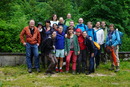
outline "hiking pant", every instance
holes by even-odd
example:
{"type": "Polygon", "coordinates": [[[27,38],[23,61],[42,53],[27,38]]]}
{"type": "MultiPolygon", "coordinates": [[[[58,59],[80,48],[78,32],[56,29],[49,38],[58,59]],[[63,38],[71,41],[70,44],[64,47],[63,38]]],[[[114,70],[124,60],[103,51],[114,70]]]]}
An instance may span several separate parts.
{"type": "Polygon", "coordinates": [[[95,57],[96,64],[96,68],[99,66],[101,58],[101,53],[102,45],[100,45],[100,50],[97,50],[97,53],[95,57]]]}

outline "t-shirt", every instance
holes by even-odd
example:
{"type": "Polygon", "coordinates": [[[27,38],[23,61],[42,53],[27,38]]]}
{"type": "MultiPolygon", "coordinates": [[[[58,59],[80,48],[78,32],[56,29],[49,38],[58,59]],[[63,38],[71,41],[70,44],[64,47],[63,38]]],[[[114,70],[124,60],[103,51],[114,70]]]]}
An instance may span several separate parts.
{"type": "Polygon", "coordinates": [[[57,24],[60,22],[58,21],[49,21],[51,22],[51,26],[54,26],[52,25],[56,23],[57,24]]]}

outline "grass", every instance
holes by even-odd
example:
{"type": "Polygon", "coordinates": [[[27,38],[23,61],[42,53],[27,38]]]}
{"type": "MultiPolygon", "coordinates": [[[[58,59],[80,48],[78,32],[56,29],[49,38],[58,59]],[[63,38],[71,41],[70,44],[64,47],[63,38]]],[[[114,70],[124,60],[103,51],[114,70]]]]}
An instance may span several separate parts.
{"type": "Polygon", "coordinates": [[[121,64],[120,71],[116,73],[113,71],[109,71],[108,69],[110,65],[110,63],[109,63],[105,65],[101,64],[99,69],[97,69],[95,73],[87,76],[87,75],[82,74],[74,75],[70,74],[72,73],[65,74],[67,73],[59,73],[52,75],[44,75],[45,70],[43,70],[43,68],[41,73],[37,73],[34,69],[34,72],[30,74],[28,73],[25,65],[18,66],[14,67],[8,67],[10,66],[4,67],[0,67],[0,87],[130,87],[130,62],[128,61],[122,61],[121,64]]]}

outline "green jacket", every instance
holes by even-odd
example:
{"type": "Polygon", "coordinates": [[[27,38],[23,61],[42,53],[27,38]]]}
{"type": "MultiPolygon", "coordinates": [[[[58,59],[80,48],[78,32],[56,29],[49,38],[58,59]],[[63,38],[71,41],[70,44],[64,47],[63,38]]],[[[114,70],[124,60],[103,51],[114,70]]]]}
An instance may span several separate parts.
{"type": "MultiPolygon", "coordinates": [[[[76,35],[73,36],[74,42],[74,47],[75,55],[78,55],[78,51],[80,51],[78,40],[76,35]]],[[[67,54],[68,55],[70,51],[70,39],[66,38],[65,41],[65,51],[67,54]]]]}
{"type": "Polygon", "coordinates": [[[70,26],[70,21],[72,21],[72,19],[66,19],[64,24],[67,26],[70,26]]]}

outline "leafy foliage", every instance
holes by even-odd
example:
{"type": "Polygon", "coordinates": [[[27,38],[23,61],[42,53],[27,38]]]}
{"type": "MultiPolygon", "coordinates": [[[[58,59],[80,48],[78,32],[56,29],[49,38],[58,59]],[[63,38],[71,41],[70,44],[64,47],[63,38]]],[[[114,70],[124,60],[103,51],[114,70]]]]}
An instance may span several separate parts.
{"type": "Polygon", "coordinates": [[[106,21],[108,25],[111,23],[115,24],[116,28],[117,28],[125,34],[123,40],[123,44],[121,47],[121,51],[130,51],[129,43],[130,41],[129,37],[130,35],[130,0],[108,0],[110,1],[106,0],[1,0],[0,5],[0,39],[0,52],[22,52],[25,50],[21,43],[20,45],[19,35],[21,31],[24,27],[28,25],[28,21],[31,19],[33,19],[37,22],[36,23],[40,21],[44,23],[45,20],[50,19],[51,19],[52,14],[57,14],[59,18],[60,17],[62,16],[65,20],[67,12],[68,13],[71,13],[74,21],[77,22],[77,20],[81,17],[83,17],[86,25],[87,20],[88,21],[92,21],[94,23],[97,21],[102,21],[102,20],[106,21]]]}

